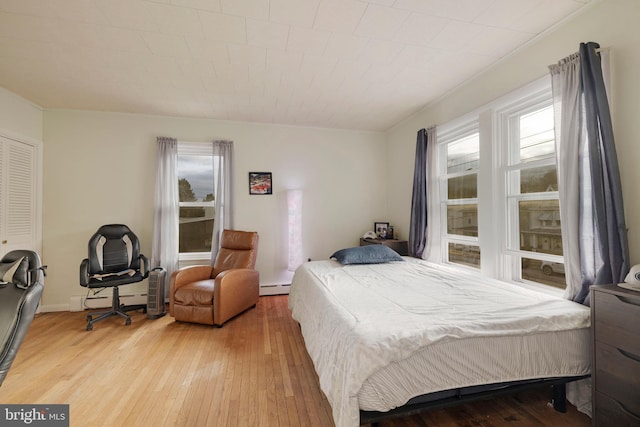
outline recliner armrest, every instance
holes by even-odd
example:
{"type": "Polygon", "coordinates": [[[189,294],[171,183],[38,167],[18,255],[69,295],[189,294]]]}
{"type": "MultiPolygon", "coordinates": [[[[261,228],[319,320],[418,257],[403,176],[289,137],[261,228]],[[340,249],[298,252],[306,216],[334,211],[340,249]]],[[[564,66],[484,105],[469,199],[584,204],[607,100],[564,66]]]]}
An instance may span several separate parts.
{"type": "Polygon", "coordinates": [[[172,293],[181,286],[195,281],[211,279],[211,275],[214,267],[205,265],[195,265],[193,266],[187,266],[173,272],[170,279],[170,289],[172,293]]]}
{"type": "Polygon", "coordinates": [[[246,281],[252,281],[259,280],[259,272],[254,269],[243,268],[239,269],[232,269],[224,271],[218,274],[215,279],[216,287],[223,287],[232,286],[232,283],[246,281]]]}
{"type": "Polygon", "coordinates": [[[214,286],[214,324],[218,325],[222,325],[225,321],[257,303],[259,298],[259,271],[252,269],[232,269],[221,272],[216,276],[214,286]]]}

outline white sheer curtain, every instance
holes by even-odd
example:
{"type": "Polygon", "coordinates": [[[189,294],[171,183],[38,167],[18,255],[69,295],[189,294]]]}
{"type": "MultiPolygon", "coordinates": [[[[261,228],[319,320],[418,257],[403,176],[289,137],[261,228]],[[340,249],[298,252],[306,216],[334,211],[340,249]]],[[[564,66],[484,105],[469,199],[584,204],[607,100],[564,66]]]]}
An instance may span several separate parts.
{"type": "MultiPolygon", "coordinates": [[[[572,300],[581,290],[580,230],[581,194],[591,194],[586,188],[581,191],[580,187],[591,180],[580,181],[580,165],[585,163],[585,145],[579,142],[584,141],[586,132],[583,119],[580,90],[580,55],[576,53],[550,66],[553,92],[557,169],[560,205],[560,216],[562,227],[563,253],[565,266],[566,287],[564,297],[572,300]]],[[[591,383],[589,379],[566,384],[567,398],[582,412],[591,416],[591,383]]],[[[585,216],[591,217],[591,212],[588,208],[584,211],[585,216]]],[[[583,171],[588,174],[588,167],[583,171]]],[[[586,222],[593,222],[588,217],[586,222]]],[[[586,205],[591,206],[590,200],[586,205]]]]}
{"type": "Polygon", "coordinates": [[[232,177],[233,175],[232,167],[233,159],[233,141],[217,140],[212,143],[213,147],[215,203],[215,217],[212,236],[212,241],[211,262],[214,263],[220,244],[221,237],[223,229],[233,229],[232,177]]]}
{"type": "MultiPolygon", "coordinates": [[[[157,137],[157,160],[154,207],[154,222],[152,246],[151,268],[164,267],[169,275],[178,268],[178,220],[179,216],[177,166],[177,140],[172,138],[157,137]]],[[[165,286],[165,297],[169,291],[165,286]]]]}
{"type": "MultiPolygon", "coordinates": [[[[580,238],[580,183],[580,164],[584,164],[585,150],[585,145],[579,143],[585,139],[585,128],[583,118],[580,91],[580,58],[577,52],[550,67],[553,91],[555,132],[559,195],[561,208],[560,213],[562,228],[563,251],[565,266],[565,275],[567,285],[564,296],[568,299],[572,299],[579,291],[581,285],[580,238]]],[[[587,210],[584,215],[591,216],[591,211],[587,210]]],[[[583,193],[587,195],[591,193],[585,189],[583,193]]],[[[590,181],[586,179],[583,184],[590,181]]]]}

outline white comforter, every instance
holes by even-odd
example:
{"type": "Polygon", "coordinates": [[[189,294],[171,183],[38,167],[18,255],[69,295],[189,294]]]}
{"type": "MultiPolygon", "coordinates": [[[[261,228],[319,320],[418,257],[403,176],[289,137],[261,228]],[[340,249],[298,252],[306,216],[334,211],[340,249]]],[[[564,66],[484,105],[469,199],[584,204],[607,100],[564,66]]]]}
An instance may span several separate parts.
{"type": "Polygon", "coordinates": [[[363,383],[370,375],[391,362],[402,360],[425,346],[465,337],[494,336],[589,328],[589,309],[573,302],[470,274],[466,275],[452,269],[407,257],[405,262],[371,265],[353,265],[343,266],[332,260],[311,262],[303,265],[295,273],[289,296],[289,305],[293,316],[300,324],[308,351],[318,373],[321,387],[332,406],[335,424],[339,427],[359,426],[358,393],[363,383]]]}

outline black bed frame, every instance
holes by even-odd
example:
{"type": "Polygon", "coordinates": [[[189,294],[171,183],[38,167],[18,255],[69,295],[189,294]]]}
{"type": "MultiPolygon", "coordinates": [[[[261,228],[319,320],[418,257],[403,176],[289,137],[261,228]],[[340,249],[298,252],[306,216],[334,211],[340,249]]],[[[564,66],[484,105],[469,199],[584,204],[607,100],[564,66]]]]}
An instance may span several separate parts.
{"type": "Polygon", "coordinates": [[[562,413],[566,412],[566,384],[575,381],[590,377],[590,375],[568,377],[559,377],[527,380],[461,388],[432,393],[415,397],[402,406],[386,412],[370,411],[360,411],[360,425],[370,424],[374,427],[380,421],[417,414],[429,410],[457,405],[478,400],[486,399],[523,390],[547,386],[552,386],[553,390],[552,402],[555,410],[562,413]]]}

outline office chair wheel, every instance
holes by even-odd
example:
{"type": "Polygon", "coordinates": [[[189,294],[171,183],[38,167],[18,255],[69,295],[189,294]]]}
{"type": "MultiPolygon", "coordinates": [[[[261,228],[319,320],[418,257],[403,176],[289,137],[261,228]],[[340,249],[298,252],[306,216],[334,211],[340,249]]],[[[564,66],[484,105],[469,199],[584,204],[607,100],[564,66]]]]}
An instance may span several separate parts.
{"type": "Polygon", "coordinates": [[[87,321],[90,322],[92,321],[92,315],[87,315],[86,318],[87,321]]]}
{"type": "Polygon", "coordinates": [[[131,325],[131,320],[132,319],[128,318],[125,320],[125,324],[126,326],[131,325]]]}
{"type": "Polygon", "coordinates": [[[88,324],[86,328],[87,331],[91,331],[93,330],[93,326],[92,324],[88,324]]]}

